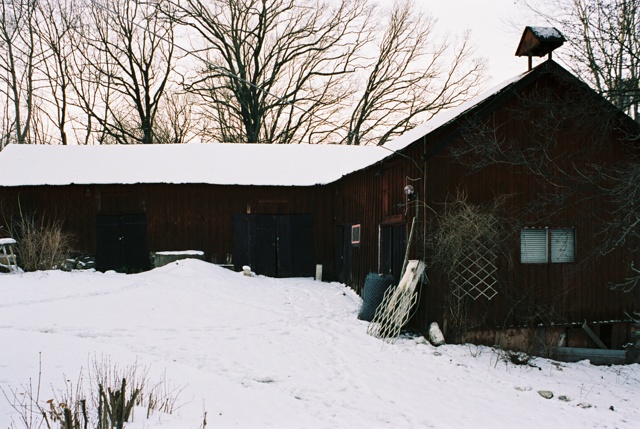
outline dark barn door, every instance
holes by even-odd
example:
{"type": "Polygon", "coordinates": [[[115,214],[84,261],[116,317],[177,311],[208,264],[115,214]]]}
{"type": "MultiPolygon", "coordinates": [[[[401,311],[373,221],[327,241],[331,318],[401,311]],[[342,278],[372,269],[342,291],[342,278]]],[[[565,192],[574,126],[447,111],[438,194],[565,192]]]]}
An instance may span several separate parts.
{"type": "Polygon", "coordinates": [[[255,222],[255,234],[249,241],[253,247],[252,258],[253,264],[249,264],[255,272],[268,276],[277,277],[277,218],[274,216],[256,216],[254,220],[255,222]]]}
{"type": "Polygon", "coordinates": [[[380,247],[380,265],[381,273],[386,274],[392,274],[396,284],[400,281],[401,272],[406,250],[406,228],[404,224],[400,225],[381,226],[380,247]]]}
{"type": "Polygon", "coordinates": [[[313,277],[315,273],[314,232],[314,223],[312,215],[304,215],[286,215],[277,217],[277,263],[278,269],[277,273],[278,277],[313,277]]]}
{"type": "Polygon", "coordinates": [[[149,256],[147,246],[147,234],[146,215],[113,215],[96,217],[96,266],[99,271],[114,270],[127,273],[138,272],[149,269],[149,256]]]}
{"type": "Polygon", "coordinates": [[[339,225],[336,230],[336,252],[335,271],[339,282],[346,284],[352,284],[352,273],[351,269],[352,259],[352,250],[351,233],[352,225],[348,224],[349,225],[339,225]]]}
{"type": "Polygon", "coordinates": [[[314,236],[313,217],[309,215],[263,215],[248,214],[234,216],[234,262],[236,270],[240,270],[243,265],[249,265],[255,273],[273,277],[306,277],[313,276],[315,271],[314,258],[314,236]]]}

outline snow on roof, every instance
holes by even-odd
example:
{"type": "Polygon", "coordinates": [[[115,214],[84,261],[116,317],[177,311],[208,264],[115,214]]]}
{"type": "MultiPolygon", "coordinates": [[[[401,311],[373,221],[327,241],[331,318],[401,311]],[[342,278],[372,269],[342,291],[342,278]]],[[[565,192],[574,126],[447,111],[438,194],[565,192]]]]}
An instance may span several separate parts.
{"type": "Polygon", "coordinates": [[[554,27],[539,27],[535,26],[533,27],[529,27],[534,34],[539,38],[548,40],[551,39],[560,39],[564,40],[562,33],[554,27]]]}
{"type": "Polygon", "coordinates": [[[10,144],[0,153],[0,186],[60,185],[75,184],[196,183],[227,185],[290,186],[308,186],[330,183],[351,172],[364,168],[389,155],[389,152],[377,147],[365,147],[334,145],[269,145],[247,144],[192,143],[168,145],[112,145],[90,146],[24,145],[10,144]]]}
{"type": "Polygon", "coordinates": [[[198,183],[224,185],[287,186],[308,186],[331,183],[346,175],[372,165],[407,147],[422,137],[447,124],[488,98],[500,92],[521,79],[530,72],[525,72],[456,107],[442,112],[425,122],[382,146],[360,146],[296,144],[284,145],[199,143],[164,145],[112,145],[90,146],[28,145],[9,144],[0,154],[0,186],[68,185],[73,184],[198,183]]]}

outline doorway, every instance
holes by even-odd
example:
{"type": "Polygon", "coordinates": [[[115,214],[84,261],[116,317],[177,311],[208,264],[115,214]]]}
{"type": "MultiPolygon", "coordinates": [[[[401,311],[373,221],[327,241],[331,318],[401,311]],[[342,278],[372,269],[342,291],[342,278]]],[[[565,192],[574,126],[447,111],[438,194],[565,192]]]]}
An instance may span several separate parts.
{"type": "Polygon", "coordinates": [[[119,272],[132,273],[139,272],[149,269],[150,261],[147,246],[147,229],[146,214],[120,215],[96,216],[96,268],[100,271],[115,270],[119,272]]]}
{"type": "Polygon", "coordinates": [[[307,277],[314,276],[315,272],[314,241],[314,225],[313,216],[309,214],[279,215],[244,214],[234,216],[234,265],[236,270],[240,270],[244,265],[249,265],[255,273],[272,277],[307,277]]]}
{"type": "Polygon", "coordinates": [[[380,225],[380,273],[392,275],[396,284],[399,282],[406,251],[406,223],[399,225],[380,225]]]}
{"type": "Polygon", "coordinates": [[[352,226],[351,224],[346,224],[342,225],[338,225],[336,229],[336,252],[335,271],[338,282],[349,285],[353,284],[352,277],[352,226]]]}

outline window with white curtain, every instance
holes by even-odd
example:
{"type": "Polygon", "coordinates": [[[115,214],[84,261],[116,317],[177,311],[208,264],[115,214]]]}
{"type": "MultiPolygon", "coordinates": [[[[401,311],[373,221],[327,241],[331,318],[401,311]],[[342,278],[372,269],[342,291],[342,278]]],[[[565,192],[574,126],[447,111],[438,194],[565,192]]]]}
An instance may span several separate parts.
{"type": "Polygon", "coordinates": [[[546,228],[523,228],[521,231],[521,263],[531,264],[554,263],[571,263],[575,261],[575,228],[546,228]]]}

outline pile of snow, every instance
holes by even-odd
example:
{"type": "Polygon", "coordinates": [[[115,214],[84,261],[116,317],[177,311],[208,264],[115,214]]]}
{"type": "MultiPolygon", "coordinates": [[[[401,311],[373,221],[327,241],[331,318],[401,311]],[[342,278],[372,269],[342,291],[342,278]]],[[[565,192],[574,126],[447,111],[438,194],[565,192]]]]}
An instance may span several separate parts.
{"type": "MultiPolygon", "coordinates": [[[[597,367],[585,362],[562,364],[539,358],[530,366],[504,362],[499,352],[487,347],[445,345],[435,348],[421,338],[401,338],[391,346],[366,334],[367,323],[356,318],[362,300],[342,284],[317,282],[310,279],[277,279],[239,274],[198,260],[184,260],[138,275],[90,272],[40,272],[0,276],[0,387],[7,392],[38,379],[40,355],[42,363],[42,403],[64,388],[66,379],[74,383],[83,368],[83,375],[93,359],[107,357],[121,367],[133,365],[149,368],[149,379],[165,378],[182,390],[178,398],[178,410],[171,415],[156,413],[148,420],[142,411],[127,428],[198,428],[205,410],[210,428],[511,428],[567,427],[636,428],[640,419],[640,365],[597,367]]],[[[20,418],[0,394],[0,426],[4,428],[20,418]]]]}

